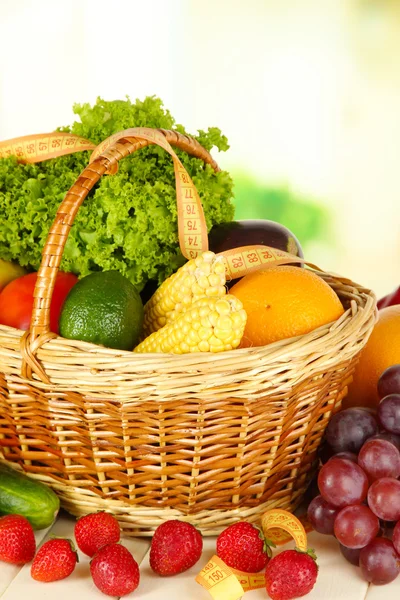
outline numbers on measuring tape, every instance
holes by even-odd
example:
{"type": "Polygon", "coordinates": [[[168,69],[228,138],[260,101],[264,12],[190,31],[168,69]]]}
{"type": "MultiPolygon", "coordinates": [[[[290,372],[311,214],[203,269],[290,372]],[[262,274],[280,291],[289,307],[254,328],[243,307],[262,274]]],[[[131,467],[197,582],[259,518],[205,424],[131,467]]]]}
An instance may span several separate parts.
{"type": "Polygon", "coordinates": [[[211,562],[207,563],[203,569],[204,572],[207,572],[213,569],[214,568],[214,564],[210,561],[211,562]]]}
{"type": "Polygon", "coordinates": [[[185,184],[189,183],[189,179],[187,174],[182,172],[180,172],[180,175],[182,183],[187,183],[185,184]]]}
{"type": "Polygon", "coordinates": [[[222,560],[215,556],[214,556],[205,566],[198,575],[196,579],[199,583],[208,589],[213,587],[220,582],[232,575],[231,569],[225,565],[222,560]]]}
{"type": "Polygon", "coordinates": [[[256,252],[252,252],[252,253],[247,254],[246,259],[247,257],[247,260],[250,264],[258,262],[260,262],[260,260],[256,252]]]}
{"type": "Polygon", "coordinates": [[[188,231],[198,231],[198,222],[195,220],[188,220],[186,221],[185,222],[185,226],[188,231]]]}
{"type": "Polygon", "coordinates": [[[234,257],[230,260],[232,260],[232,264],[233,268],[241,268],[244,264],[242,257],[234,257]]]}
{"type": "Polygon", "coordinates": [[[62,132],[54,132],[56,133],[32,135],[1,142],[0,143],[0,158],[5,158],[11,156],[16,156],[19,162],[33,163],[87,149],[90,150],[94,148],[94,144],[83,138],[62,132]]]}
{"type": "Polygon", "coordinates": [[[199,236],[195,235],[196,236],[192,236],[188,235],[190,236],[185,236],[185,241],[187,241],[188,245],[194,247],[198,247],[199,245],[199,236]]]}
{"type": "MultiPolygon", "coordinates": [[[[288,264],[302,262],[306,262],[300,258],[283,251],[260,245],[246,246],[225,251],[219,254],[225,258],[226,270],[226,274],[227,278],[237,278],[246,274],[260,269],[260,268],[282,264],[288,264]]],[[[316,269],[318,268],[307,262],[311,266],[316,269]]]]}
{"type": "Polygon", "coordinates": [[[218,568],[209,573],[207,575],[212,582],[217,582],[227,576],[218,568]]]}
{"type": "Polygon", "coordinates": [[[218,556],[214,555],[196,577],[196,581],[206,589],[215,600],[236,600],[243,595],[244,590],[239,581],[238,577],[234,574],[233,570],[224,563],[218,556]]]}
{"type": "Polygon", "coordinates": [[[216,600],[236,600],[248,591],[261,588],[265,588],[265,577],[263,573],[257,574],[251,574],[242,572],[227,566],[218,556],[214,555],[196,577],[196,581],[209,591],[210,595],[216,600]]]}
{"type": "Polygon", "coordinates": [[[227,260],[226,263],[226,269],[227,273],[235,273],[240,271],[244,266],[244,262],[242,256],[236,256],[238,257],[233,257],[227,260]]]}
{"type": "Polygon", "coordinates": [[[187,204],[186,202],[185,207],[186,213],[189,215],[195,215],[196,213],[196,205],[194,204],[187,204]]]}

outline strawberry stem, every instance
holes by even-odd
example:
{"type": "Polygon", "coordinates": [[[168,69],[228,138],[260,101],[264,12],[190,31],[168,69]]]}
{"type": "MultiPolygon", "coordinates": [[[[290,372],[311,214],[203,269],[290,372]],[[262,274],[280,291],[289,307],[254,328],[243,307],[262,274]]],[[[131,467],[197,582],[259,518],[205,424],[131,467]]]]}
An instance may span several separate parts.
{"type": "Polygon", "coordinates": [[[263,542],[263,552],[265,552],[270,559],[272,556],[272,547],[275,548],[276,544],[271,540],[265,537],[264,533],[263,532],[259,527],[255,526],[254,527],[259,530],[259,537],[263,542]]]}
{"type": "Polygon", "coordinates": [[[295,551],[301,553],[309,555],[315,562],[317,560],[317,556],[314,549],[308,548],[306,550],[302,550],[297,547],[295,547],[295,551]]]}

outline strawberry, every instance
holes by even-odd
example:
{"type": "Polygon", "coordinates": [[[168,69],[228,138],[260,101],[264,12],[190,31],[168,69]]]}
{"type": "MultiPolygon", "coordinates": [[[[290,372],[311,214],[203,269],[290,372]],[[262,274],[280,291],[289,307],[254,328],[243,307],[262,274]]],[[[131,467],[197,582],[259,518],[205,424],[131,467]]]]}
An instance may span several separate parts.
{"type": "Polygon", "coordinates": [[[90,563],[90,569],[93,581],[97,588],[105,594],[112,596],[123,596],[132,592],[138,587],[140,579],[139,567],[136,561],[127,548],[117,543],[112,543],[101,548],[92,559],[90,563]]]}
{"type": "Polygon", "coordinates": [[[266,567],[271,555],[271,543],[266,540],[262,532],[256,527],[250,523],[245,521],[240,521],[229,526],[218,536],[216,544],[217,554],[228,566],[244,572],[255,573],[266,567]]]}
{"type": "Polygon", "coordinates": [[[100,548],[108,544],[120,541],[120,527],[116,518],[109,513],[102,511],[100,512],[92,513],[82,517],[76,522],[74,531],[75,537],[78,547],[82,552],[92,558],[100,548]]]}
{"type": "Polygon", "coordinates": [[[202,537],[198,530],[191,524],[177,520],[169,520],[158,526],[153,537],[150,550],[150,565],[154,572],[162,576],[176,575],[189,569],[199,560],[202,552],[203,542],[202,537]]]}
{"type": "Polygon", "coordinates": [[[288,600],[306,595],[312,590],[316,581],[318,572],[318,567],[316,563],[316,557],[313,551],[302,552],[296,549],[281,552],[271,559],[267,566],[265,576],[267,592],[272,600],[288,600]]]}
{"type": "Polygon", "coordinates": [[[78,561],[78,557],[73,544],[70,539],[59,538],[55,538],[49,540],[42,545],[38,551],[31,566],[31,577],[37,581],[44,582],[50,582],[60,580],[69,576],[73,571],[78,561]]]}
{"type": "Polygon", "coordinates": [[[34,532],[32,526],[26,518],[17,514],[10,514],[0,518],[0,560],[17,565],[21,565],[31,561],[35,555],[36,547],[34,532]]]}

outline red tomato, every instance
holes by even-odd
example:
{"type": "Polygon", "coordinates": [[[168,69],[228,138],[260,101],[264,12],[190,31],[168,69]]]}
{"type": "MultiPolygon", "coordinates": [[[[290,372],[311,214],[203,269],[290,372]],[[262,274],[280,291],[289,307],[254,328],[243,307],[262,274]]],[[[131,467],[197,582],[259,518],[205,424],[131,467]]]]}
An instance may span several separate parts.
{"type": "MultiPolygon", "coordinates": [[[[7,285],[0,293],[0,323],[5,325],[23,330],[29,329],[32,314],[33,304],[33,294],[37,278],[37,273],[30,273],[14,280],[7,285]]],[[[71,273],[58,272],[52,298],[50,310],[50,330],[57,334],[59,333],[58,324],[61,308],[68,293],[78,280],[77,276],[71,273]]]]}

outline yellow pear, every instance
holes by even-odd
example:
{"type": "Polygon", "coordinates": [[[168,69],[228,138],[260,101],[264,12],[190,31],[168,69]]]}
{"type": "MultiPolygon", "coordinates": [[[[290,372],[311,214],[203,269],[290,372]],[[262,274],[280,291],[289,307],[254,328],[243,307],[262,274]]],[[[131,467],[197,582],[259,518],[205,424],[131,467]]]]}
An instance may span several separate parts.
{"type": "Polygon", "coordinates": [[[26,270],[17,264],[9,261],[4,260],[0,258],[0,291],[11,281],[26,274],[26,270]]]}

